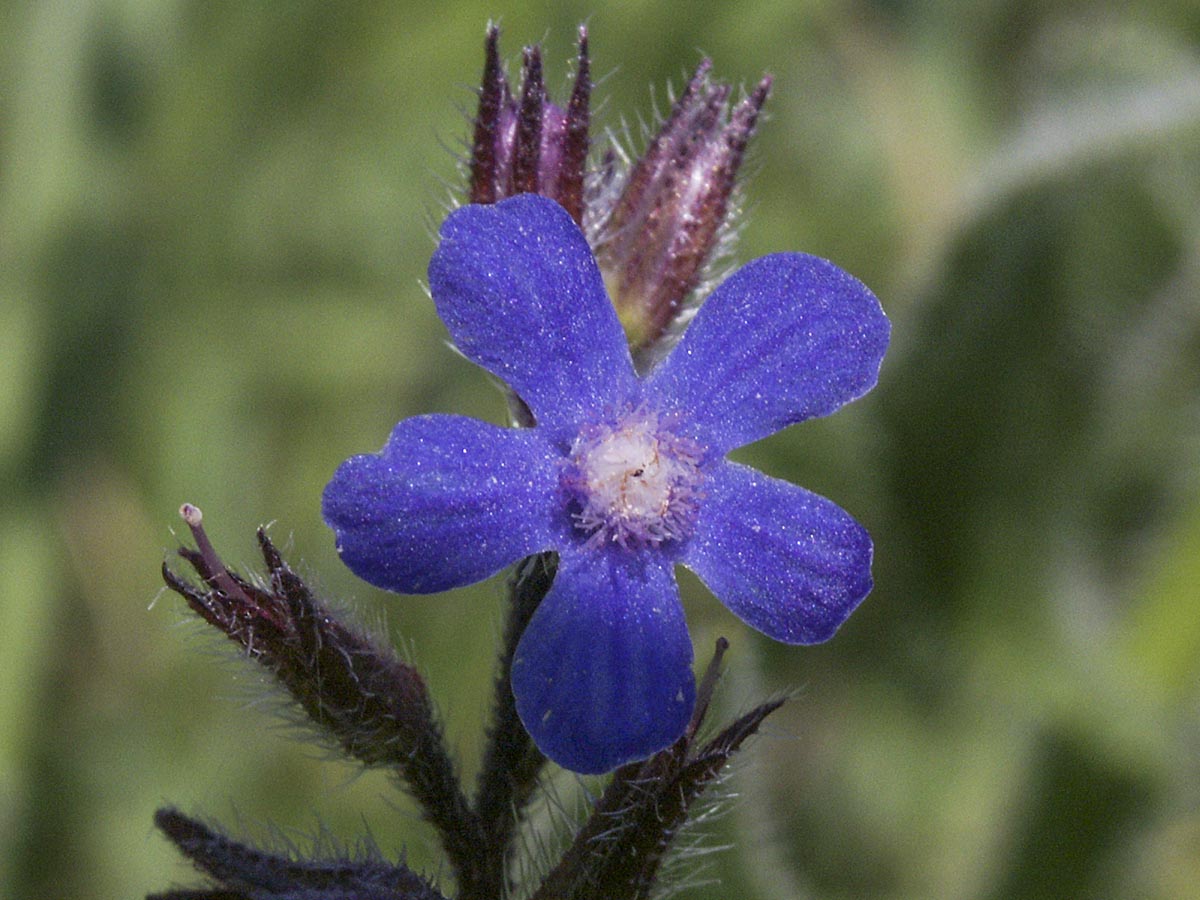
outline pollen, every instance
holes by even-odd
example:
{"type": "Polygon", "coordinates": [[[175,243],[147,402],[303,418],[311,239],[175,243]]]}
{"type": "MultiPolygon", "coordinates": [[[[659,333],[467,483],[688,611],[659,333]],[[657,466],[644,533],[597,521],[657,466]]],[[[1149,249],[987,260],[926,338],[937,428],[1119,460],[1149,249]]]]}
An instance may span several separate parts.
{"type": "Polygon", "coordinates": [[[581,431],[572,448],[564,482],[574,499],[573,523],[596,545],[614,543],[628,550],[685,539],[691,533],[700,496],[702,447],[670,431],[655,413],[642,407],[619,414],[612,422],[587,426],[581,431]]]}

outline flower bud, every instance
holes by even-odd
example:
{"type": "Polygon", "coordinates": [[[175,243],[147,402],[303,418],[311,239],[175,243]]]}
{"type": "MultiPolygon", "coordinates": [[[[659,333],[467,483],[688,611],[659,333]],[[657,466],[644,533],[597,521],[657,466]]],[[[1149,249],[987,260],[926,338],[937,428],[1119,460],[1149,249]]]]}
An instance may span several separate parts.
{"type": "Polygon", "coordinates": [[[764,77],[752,93],[729,112],[729,85],[709,83],[710,60],[703,60],[640,160],[631,169],[603,227],[596,252],[610,293],[635,353],[652,345],[678,316],[685,298],[698,288],[705,268],[719,242],[745,150],[771,86],[771,77],[764,77]]]}
{"type": "Polygon", "coordinates": [[[584,180],[589,141],[589,105],[591,84],[586,29],[580,27],[578,63],[573,91],[565,109],[549,101],[545,89],[540,48],[533,46],[524,51],[520,97],[513,96],[500,62],[498,48],[499,28],[489,27],[485,44],[485,61],[469,166],[469,202],[487,204],[521,193],[539,193],[562,204],[578,224],[582,224],[584,209],[584,180]]]}

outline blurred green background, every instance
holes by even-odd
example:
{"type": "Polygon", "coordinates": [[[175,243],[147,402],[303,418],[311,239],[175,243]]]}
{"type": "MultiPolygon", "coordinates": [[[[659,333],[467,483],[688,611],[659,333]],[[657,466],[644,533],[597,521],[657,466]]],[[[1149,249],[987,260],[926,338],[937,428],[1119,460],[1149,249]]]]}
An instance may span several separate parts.
{"type": "Polygon", "coordinates": [[[231,563],[254,565],[253,528],[265,522],[324,591],[389,629],[426,670],[465,771],[474,772],[502,604],[502,581],[430,598],[392,599],[356,581],[339,563],[319,514],[319,491],[342,458],[380,446],[395,420],[419,412],[450,411],[503,421],[503,401],[484,376],[452,353],[420,282],[456,173],[488,18],[501,20],[505,55],[543,40],[551,86],[563,97],[577,22],[589,22],[602,126],[638,125],[705,52],[719,77],[743,86],[772,71],[776,87],[751,157],[741,258],[795,248],[830,257],[875,288],[895,326],[879,389],[847,410],[741,451],[740,458],[834,498],[867,525],[877,541],[876,591],[830,644],[810,649],[778,647],[743,627],[690,578],[683,585],[699,656],[719,633],[733,641],[719,707],[724,718],[779,690],[798,693],[743,756],[707,842],[733,848],[704,858],[694,898],[1186,898],[1200,894],[1200,8],[1192,0],[1094,3],[1041,0],[769,0],[597,3],[227,3],[31,0],[0,5],[0,896],[131,898],[195,878],[149,825],[154,807],[169,802],[259,836],[271,820],[302,846],[321,827],[346,841],[364,833],[437,873],[432,837],[384,776],[323,758],[286,726],[254,669],[187,619],[175,595],[161,595],[158,567],[183,530],[175,512],[184,499],[203,507],[213,541],[231,563]]]}

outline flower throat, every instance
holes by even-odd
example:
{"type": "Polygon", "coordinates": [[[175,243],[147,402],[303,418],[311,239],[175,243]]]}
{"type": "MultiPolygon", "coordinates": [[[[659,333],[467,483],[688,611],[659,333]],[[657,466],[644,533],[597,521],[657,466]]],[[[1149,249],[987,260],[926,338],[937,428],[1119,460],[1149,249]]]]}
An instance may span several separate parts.
{"type": "Polygon", "coordinates": [[[614,422],[584,426],[574,442],[562,482],[578,507],[573,513],[574,527],[589,535],[589,542],[596,545],[614,543],[628,550],[686,539],[691,534],[701,494],[698,489],[703,477],[699,467],[704,452],[698,444],[665,428],[658,415],[644,406],[621,413],[614,422]]]}

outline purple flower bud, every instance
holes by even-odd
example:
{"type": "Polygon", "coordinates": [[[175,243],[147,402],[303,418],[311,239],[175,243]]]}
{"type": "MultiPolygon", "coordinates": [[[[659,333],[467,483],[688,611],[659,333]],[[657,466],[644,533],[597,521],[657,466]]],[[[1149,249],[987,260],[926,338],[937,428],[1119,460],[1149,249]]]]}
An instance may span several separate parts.
{"type": "Polygon", "coordinates": [[[533,46],[524,51],[520,97],[513,95],[500,63],[498,50],[499,28],[490,26],[485,43],[485,59],[469,167],[470,182],[468,196],[471,203],[488,204],[521,193],[538,193],[560,202],[578,224],[582,224],[584,209],[584,178],[589,142],[589,101],[591,88],[586,29],[580,27],[578,63],[573,92],[565,109],[549,101],[545,89],[540,48],[533,46]]]}
{"type": "Polygon", "coordinates": [[[750,95],[729,112],[729,86],[709,83],[710,60],[702,61],[642,158],[632,167],[605,223],[596,249],[607,285],[634,350],[642,350],[657,340],[677,316],[686,297],[698,287],[706,265],[718,243],[745,150],[771,86],[771,77],[764,77],[750,95]]]}

